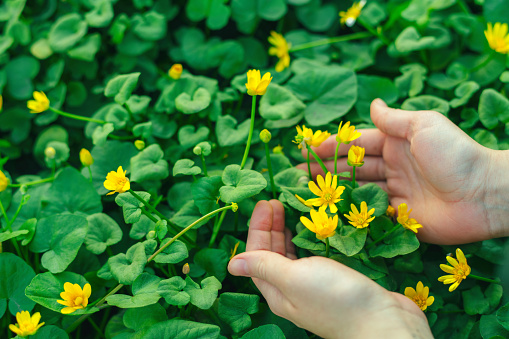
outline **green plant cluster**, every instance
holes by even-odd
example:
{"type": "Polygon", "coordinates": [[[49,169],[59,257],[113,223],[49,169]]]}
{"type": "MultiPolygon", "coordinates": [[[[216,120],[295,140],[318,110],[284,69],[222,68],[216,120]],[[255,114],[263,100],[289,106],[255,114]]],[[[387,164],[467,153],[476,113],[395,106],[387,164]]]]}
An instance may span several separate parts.
{"type": "MultiPolygon", "coordinates": [[[[0,193],[3,209],[0,234],[0,337],[14,337],[8,328],[18,311],[40,312],[45,323],[32,338],[223,338],[309,338],[313,335],[272,313],[256,288],[247,278],[233,277],[226,272],[230,254],[244,252],[249,219],[257,201],[271,199],[274,191],[285,207],[287,226],[292,229],[299,256],[325,255],[325,244],[299,222],[299,217],[310,210],[295,197],[314,198],[307,186],[307,172],[294,167],[305,160],[293,142],[298,123],[335,133],[340,121],[351,121],[357,128],[372,127],[368,106],[375,97],[406,110],[435,110],[445,115],[480,144],[495,149],[509,149],[509,55],[492,51],[485,37],[486,23],[509,22],[509,0],[369,0],[353,27],[340,26],[338,14],[353,5],[350,1],[308,0],[123,0],[7,0],[0,5],[0,92],[4,103],[0,115],[0,167],[13,184],[0,193]],[[273,80],[258,104],[251,149],[244,169],[240,166],[250,129],[251,99],[246,93],[246,70],[254,68],[272,72],[273,80]],[[93,285],[90,305],[69,315],[61,314],[60,296],[65,282],[93,285]],[[277,59],[267,54],[271,30],[281,33],[292,46],[290,67],[279,73],[274,70],[277,59]],[[105,177],[122,165],[134,191],[106,197],[105,177]],[[31,115],[25,104],[35,90],[46,93],[54,110],[31,115]],[[283,151],[270,154],[274,183],[270,181],[265,146],[257,136],[264,127],[271,131],[270,149],[281,144],[283,151]],[[89,168],[80,165],[79,149],[90,149],[94,162],[89,168]],[[84,122],[60,116],[55,109],[104,122],[84,122]],[[184,71],[177,81],[167,74],[173,63],[182,63],[184,71]],[[194,226],[166,247],[174,236],[190,225],[194,226]],[[44,153],[49,146],[56,150],[53,158],[44,153]],[[146,147],[135,148],[134,140],[143,140],[146,147]],[[230,208],[214,211],[238,203],[235,214],[230,208]],[[180,273],[187,262],[189,274],[180,273]]],[[[436,300],[425,313],[436,338],[509,338],[509,306],[500,285],[467,278],[452,294],[436,279],[444,273],[438,267],[456,247],[420,244],[413,232],[400,228],[372,247],[366,247],[394,227],[394,221],[386,215],[388,195],[374,183],[353,188],[349,180],[339,181],[346,188],[338,207],[340,216],[365,200],[376,216],[367,229],[355,229],[341,216],[336,235],[330,239],[331,258],[359,271],[391,291],[401,292],[421,280],[436,300]]],[[[475,274],[495,278],[503,260],[504,238],[461,246],[475,274]]]]}

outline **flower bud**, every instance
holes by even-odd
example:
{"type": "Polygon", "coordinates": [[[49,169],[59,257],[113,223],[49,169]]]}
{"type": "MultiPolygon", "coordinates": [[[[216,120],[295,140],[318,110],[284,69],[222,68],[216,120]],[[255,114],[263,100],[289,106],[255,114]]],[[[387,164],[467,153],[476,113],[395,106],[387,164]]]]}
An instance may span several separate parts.
{"type": "Polygon", "coordinates": [[[276,154],[280,154],[284,155],[283,150],[283,146],[279,145],[273,148],[273,153],[276,154]]]}
{"type": "Polygon", "coordinates": [[[94,159],[92,157],[90,152],[86,149],[82,148],[79,154],[82,165],[87,167],[92,165],[94,163],[94,159]]]}
{"type": "Polygon", "coordinates": [[[260,132],[260,138],[262,142],[266,143],[270,142],[271,138],[271,133],[266,129],[265,129],[260,132]]]}
{"type": "Polygon", "coordinates": [[[202,153],[202,148],[198,146],[195,146],[193,149],[193,153],[196,155],[201,155],[202,153]]]}
{"type": "Polygon", "coordinates": [[[231,207],[232,205],[232,211],[235,212],[238,210],[238,204],[236,203],[232,203],[231,207]]]}
{"type": "Polygon", "coordinates": [[[168,74],[172,79],[177,80],[180,78],[183,70],[183,68],[181,64],[173,64],[168,72],[168,74]]]}
{"type": "Polygon", "coordinates": [[[156,237],[156,233],[153,229],[152,231],[149,231],[146,237],[148,238],[146,239],[154,239],[156,237]]]}
{"type": "Polygon", "coordinates": [[[389,205],[386,211],[386,215],[390,217],[393,217],[395,214],[395,208],[390,205],[389,205]]]}
{"type": "Polygon", "coordinates": [[[145,148],[145,142],[142,140],[136,140],[134,143],[134,144],[137,149],[141,151],[142,150],[145,148]]]}
{"type": "Polygon", "coordinates": [[[56,155],[56,150],[52,147],[46,147],[45,151],[44,152],[45,156],[50,159],[53,159],[56,155]]]}
{"type": "Polygon", "coordinates": [[[2,192],[7,189],[9,182],[9,180],[4,173],[0,170],[0,192],[2,192]]]}
{"type": "Polygon", "coordinates": [[[190,267],[188,263],[187,263],[183,266],[182,271],[182,273],[186,275],[189,274],[190,270],[190,267]]]}

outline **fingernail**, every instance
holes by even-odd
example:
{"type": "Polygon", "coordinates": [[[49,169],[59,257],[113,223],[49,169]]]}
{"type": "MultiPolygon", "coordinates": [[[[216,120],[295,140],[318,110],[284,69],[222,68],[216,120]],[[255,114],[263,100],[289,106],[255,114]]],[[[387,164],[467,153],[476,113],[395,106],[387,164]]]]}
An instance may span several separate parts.
{"type": "Polygon", "coordinates": [[[241,259],[233,259],[235,260],[231,260],[228,266],[228,269],[231,274],[237,276],[247,276],[247,264],[245,260],[241,259]]]}
{"type": "Polygon", "coordinates": [[[387,105],[382,99],[378,98],[376,99],[375,100],[375,104],[380,106],[387,107],[388,107],[387,105]]]}

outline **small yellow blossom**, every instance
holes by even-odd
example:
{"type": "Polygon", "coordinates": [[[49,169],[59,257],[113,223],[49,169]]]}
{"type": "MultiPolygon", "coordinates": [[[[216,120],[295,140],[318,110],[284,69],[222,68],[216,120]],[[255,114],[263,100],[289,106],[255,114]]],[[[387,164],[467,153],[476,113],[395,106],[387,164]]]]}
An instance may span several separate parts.
{"type": "Polygon", "coordinates": [[[348,153],[348,158],[347,162],[349,166],[356,167],[361,167],[364,163],[365,148],[353,145],[352,145],[348,153]]]}
{"type": "Polygon", "coordinates": [[[395,214],[395,208],[390,205],[389,205],[386,211],[386,215],[390,217],[393,217],[395,214]]]}
{"type": "Polygon", "coordinates": [[[509,43],[508,24],[506,23],[500,24],[502,23],[497,22],[494,26],[490,23],[488,23],[487,29],[484,33],[487,40],[489,44],[490,48],[499,53],[505,54],[509,54],[509,43]]]}
{"type": "Polygon", "coordinates": [[[41,92],[34,91],[33,96],[35,100],[28,100],[27,105],[27,106],[30,110],[30,113],[40,113],[45,111],[49,109],[50,102],[44,92],[40,91],[41,92]]]}
{"type": "Polygon", "coordinates": [[[260,138],[263,143],[267,143],[270,142],[271,138],[271,134],[267,129],[263,129],[260,133],[260,138]]]}
{"type": "Polygon", "coordinates": [[[350,122],[349,121],[344,124],[342,126],[343,122],[341,122],[338,128],[338,133],[336,137],[336,141],[340,143],[348,144],[352,141],[360,137],[361,133],[357,131],[356,130],[354,126],[350,126],[350,122]]]}
{"type": "Polygon", "coordinates": [[[25,337],[30,335],[34,335],[40,327],[42,327],[45,323],[43,322],[39,324],[41,317],[39,312],[34,313],[31,317],[29,311],[23,311],[21,312],[17,312],[16,315],[17,324],[10,324],[9,327],[10,330],[20,337],[25,337]]]}
{"type": "Polygon", "coordinates": [[[424,311],[428,308],[427,307],[432,305],[434,301],[434,297],[429,295],[429,287],[424,287],[423,282],[419,281],[415,289],[411,287],[406,287],[404,292],[405,296],[414,301],[421,310],[424,311]]]}
{"type": "Polygon", "coordinates": [[[240,242],[240,241],[236,243],[234,247],[231,251],[231,256],[230,254],[229,260],[230,260],[235,256],[239,246],[240,242]]]}
{"type": "Polygon", "coordinates": [[[143,150],[144,149],[146,144],[145,143],[143,140],[136,140],[134,143],[135,147],[139,150],[143,150]]]}
{"type": "Polygon", "coordinates": [[[273,153],[276,154],[280,154],[284,155],[283,148],[283,146],[279,145],[273,148],[273,153]]]}
{"type": "Polygon", "coordinates": [[[168,74],[172,79],[177,80],[180,78],[183,70],[183,66],[180,64],[173,64],[168,72],[168,74]]]}
{"type": "Polygon", "coordinates": [[[189,274],[190,270],[190,267],[188,263],[187,263],[183,266],[182,271],[182,273],[186,275],[189,274]]]}
{"type": "Polygon", "coordinates": [[[259,70],[253,70],[255,69],[247,71],[247,77],[248,81],[245,85],[247,89],[247,93],[252,96],[265,94],[268,86],[272,79],[270,72],[265,73],[262,78],[259,70]]]}
{"type": "Polygon", "coordinates": [[[347,12],[343,11],[339,12],[340,19],[340,23],[349,27],[352,27],[355,23],[357,19],[360,15],[362,9],[366,3],[366,1],[364,0],[360,0],[362,1],[356,2],[346,11],[347,12]]]}
{"type": "Polygon", "coordinates": [[[267,39],[274,47],[270,47],[268,52],[270,56],[271,55],[277,56],[279,60],[277,63],[275,68],[276,72],[280,72],[287,68],[290,64],[290,60],[289,51],[291,47],[291,44],[287,42],[285,38],[280,34],[274,31],[271,31],[271,36],[267,39]]]}
{"type": "Polygon", "coordinates": [[[360,213],[354,204],[351,204],[351,210],[349,213],[349,215],[345,214],[344,215],[349,221],[351,225],[357,228],[365,228],[369,226],[369,223],[376,217],[370,217],[375,211],[374,207],[368,211],[367,208],[367,202],[363,201],[360,206],[360,213]]]}
{"type": "Polygon", "coordinates": [[[129,179],[125,175],[127,171],[123,171],[122,166],[119,166],[116,172],[111,170],[107,175],[106,179],[104,183],[104,188],[112,191],[106,194],[108,195],[114,194],[115,192],[122,193],[130,189],[130,183],[129,179]]]}
{"type": "Polygon", "coordinates": [[[232,210],[233,212],[237,212],[238,208],[238,204],[233,202],[231,205],[232,206],[232,210]]]}
{"type": "Polygon", "coordinates": [[[55,148],[51,147],[46,147],[44,153],[47,158],[52,159],[56,156],[56,152],[55,148]]]}
{"type": "Polygon", "coordinates": [[[409,216],[412,211],[412,209],[411,208],[408,212],[407,210],[408,208],[406,203],[405,203],[398,205],[398,215],[397,220],[403,227],[412,231],[415,233],[418,233],[417,229],[424,227],[413,218],[409,218],[409,216]]]}
{"type": "Polygon", "coordinates": [[[1,94],[0,96],[0,113],[2,111],[3,105],[3,98],[1,94]]]}
{"type": "Polygon", "coordinates": [[[58,303],[67,306],[61,310],[61,314],[69,314],[79,309],[84,309],[88,304],[88,299],[91,294],[91,285],[88,283],[84,284],[83,290],[79,284],[73,284],[67,281],[64,285],[64,292],[60,292],[60,297],[65,300],[57,300],[58,303]]]}
{"type": "Polygon", "coordinates": [[[315,211],[317,210],[311,210],[310,214],[312,221],[305,217],[301,216],[300,220],[306,228],[315,233],[318,239],[323,240],[334,235],[338,224],[338,215],[336,214],[333,218],[329,217],[324,210],[315,211]]]}
{"type": "Polygon", "coordinates": [[[2,192],[6,190],[8,186],[9,182],[9,180],[3,172],[3,171],[0,170],[0,192],[2,192]]]}
{"type": "Polygon", "coordinates": [[[313,133],[312,129],[308,128],[303,124],[302,129],[300,126],[296,126],[297,132],[298,133],[293,142],[297,144],[300,150],[306,144],[311,146],[316,147],[320,146],[331,134],[326,131],[323,132],[319,130],[313,133]]]}
{"type": "Polygon", "coordinates": [[[313,181],[309,181],[308,186],[312,193],[319,197],[317,198],[313,198],[306,201],[297,195],[296,196],[301,202],[310,207],[313,206],[320,206],[319,209],[325,211],[328,206],[331,213],[336,213],[338,209],[335,204],[342,200],[340,197],[346,187],[337,185],[337,176],[332,176],[329,171],[326,175],[324,180],[323,176],[319,175],[317,177],[318,187],[313,181]]]}
{"type": "Polygon", "coordinates": [[[82,148],[79,154],[80,160],[83,166],[91,166],[94,162],[94,160],[90,152],[86,149],[82,148]]]}
{"type": "Polygon", "coordinates": [[[458,248],[456,251],[457,260],[448,255],[446,258],[448,262],[452,266],[441,264],[440,267],[444,272],[449,273],[449,275],[445,275],[438,278],[438,281],[442,282],[445,284],[452,284],[449,288],[450,292],[454,291],[463,280],[471,273],[471,269],[467,262],[466,258],[462,251],[458,248]]]}

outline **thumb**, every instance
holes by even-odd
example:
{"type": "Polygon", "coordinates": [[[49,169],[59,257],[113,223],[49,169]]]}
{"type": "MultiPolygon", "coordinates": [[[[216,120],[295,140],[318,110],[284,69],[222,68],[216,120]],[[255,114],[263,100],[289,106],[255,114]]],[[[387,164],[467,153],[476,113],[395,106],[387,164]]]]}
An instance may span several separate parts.
{"type": "Polygon", "coordinates": [[[256,250],[242,253],[236,256],[229,262],[228,269],[231,274],[237,276],[243,276],[255,278],[258,278],[267,282],[274,286],[281,288],[290,280],[289,273],[293,261],[292,260],[277,253],[264,250],[256,250]]]}
{"type": "Polygon", "coordinates": [[[395,109],[388,107],[382,99],[375,99],[371,104],[370,111],[371,109],[371,118],[376,127],[384,133],[394,137],[409,139],[412,132],[412,122],[416,120],[417,116],[417,112],[395,109]]]}

